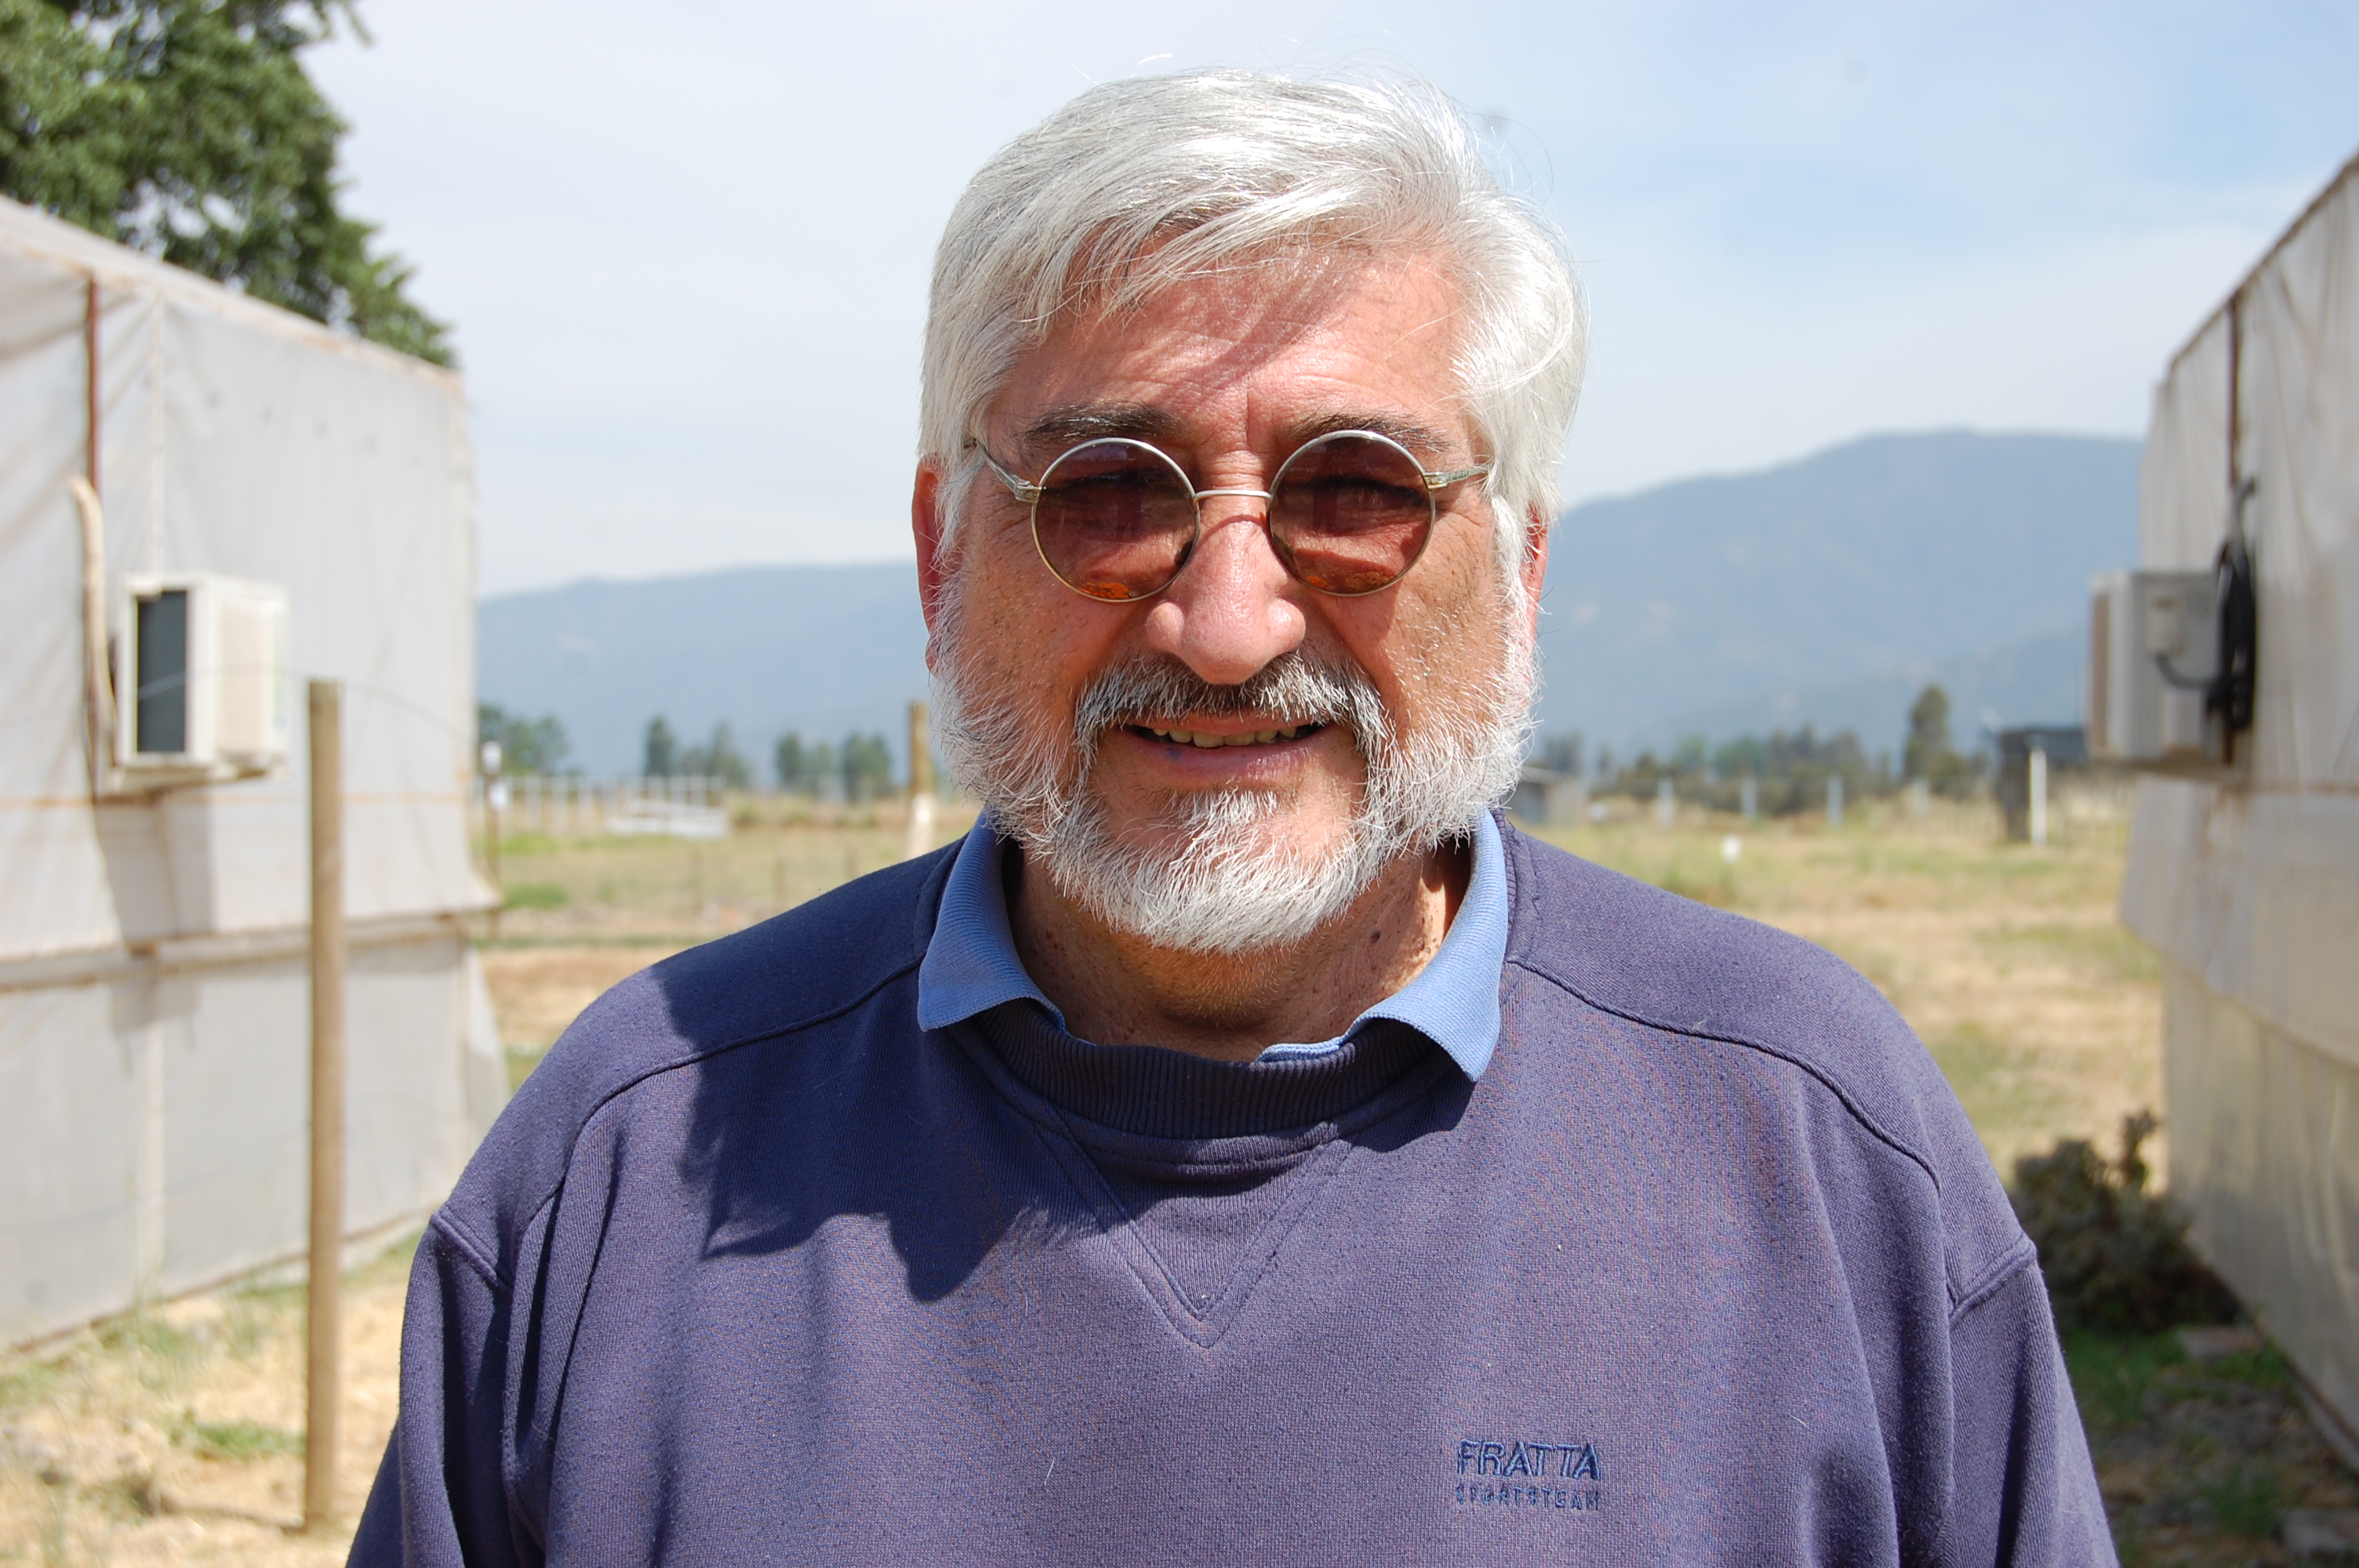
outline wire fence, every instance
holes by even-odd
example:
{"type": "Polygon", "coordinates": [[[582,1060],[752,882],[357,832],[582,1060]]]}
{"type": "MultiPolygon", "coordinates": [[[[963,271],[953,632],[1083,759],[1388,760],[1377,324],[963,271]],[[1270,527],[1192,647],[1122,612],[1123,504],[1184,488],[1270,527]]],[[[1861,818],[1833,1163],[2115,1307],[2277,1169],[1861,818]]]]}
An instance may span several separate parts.
{"type": "Polygon", "coordinates": [[[474,779],[470,813],[477,832],[485,830],[487,811],[498,812],[502,834],[533,832],[554,835],[652,834],[690,838],[723,836],[728,830],[724,780],[716,775],[624,775],[600,779],[578,775],[523,775],[495,780],[474,779]]]}

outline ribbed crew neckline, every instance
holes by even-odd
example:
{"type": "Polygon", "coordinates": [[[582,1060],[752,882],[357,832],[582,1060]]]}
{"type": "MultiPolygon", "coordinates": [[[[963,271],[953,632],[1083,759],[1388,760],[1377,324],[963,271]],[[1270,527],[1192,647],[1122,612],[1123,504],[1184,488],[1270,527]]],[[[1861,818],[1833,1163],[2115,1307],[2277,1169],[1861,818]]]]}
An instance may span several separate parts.
{"type": "Polygon", "coordinates": [[[1018,1000],[991,1009],[971,1020],[971,1025],[1010,1073],[1025,1086],[1060,1108],[1087,1121],[1140,1137],[1191,1141],[1272,1135],[1337,1121],[1370,1101],[1423,1063],[1444,1059],[1423,1033],[1393,1020],[1371,1018],[1338,1049],[1315,1057],[1227,1064],[1150,1045],[1103,1046],[1081,1040],[1058,1026],[1037,1003],[1018,1000]]]}

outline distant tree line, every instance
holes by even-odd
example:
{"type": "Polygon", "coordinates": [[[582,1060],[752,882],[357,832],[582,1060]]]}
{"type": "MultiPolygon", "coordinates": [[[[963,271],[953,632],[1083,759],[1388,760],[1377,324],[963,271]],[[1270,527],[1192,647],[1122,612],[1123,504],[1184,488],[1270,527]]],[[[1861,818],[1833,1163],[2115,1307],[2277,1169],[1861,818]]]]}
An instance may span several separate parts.
{"type": "Polygon", "coordinates": [[[774,749],[774,775],[781,791],[819,798],[840,798],[847,802],[864,803],[889,795],[896,791],[891,753],[882,734],[852,732],[837,745],[822,740],[806,741],[799,732],[789,731],[778,737],[774,749]]]}
{"type": "Polygon", "coordinates": [[[1924,687],[1908,709],[1908,731],[1897,769],[1889,752],[1871,756],[1854,730],[1821,736],[1812,725],[1760,735],[1747,732],[1714,744],[1701,733],[1685,737],[1665,753],[1647,749],[1625,762],[1604,745],[1590,750],[1579,731],[1542,736],[1530,757],[1532,765],[1566,776],[1587,775],[1594,792],[1652,798],[1667,777],[1680,798],[1731,811],[1740,807],[1745,779],[1756,780],[1758,808],[1765,815],[1789,815],[1825,808],[1829,778],[1841,778],[1846,799],[1887,795],[1912,780],[1923,780],[1937,793],[1958,797],[1978,789],[1987,772],[1986,758],[1961,754],[1951,742],[1949,697],[1937,683],[1924,687]]]}
{"type": "MultiPolygon", "coordinates": [[[[790,731],[778,737],[772,754],[775,782],[782,792],[864,804],[896,792],[894,763],[883,734],[851,732],[838,743],[806,740],[799,732],[790,731]]],[[[666,718],[659,715],[650,720],[644,739],[642,773],[654,778],[679,775],[719,778],[730,789],[749,790],[755,783],[752,762],[736,744],[730,725],[717,722],[709,741],[701,745],[682,745],[666,718]]]]}
{"type": "Polygon", "coordinates": [[[717,721],[709,740],[702,744],[683,745],[665,717],[658,715],[649,721],[643,741],[642,775],[652,777],[702,777],[721,780],[727,788],[744,790],[753,787],[752,764],[736,744],[729,723],[717,721]]]}
{"type": "MultiPolygon", "coordinates": [[[[777,786],[785,793],[864,804],[895,795],[898,789],[892,755],[883,733],[853,731],[833,743],[789,731],[777,738],[772,758],[777,786]]],[[[729,790],[751,790],[756,783],[754,765],[725,720],[716,723],[705,742],[685,744],[664,715],[651,718],[644,732],[640,773],[648,777],[701,777],[717,779],[729,790]]],[[[570,743],[561,721],[552,713],[532,719],[489,702],[478,706],[478,741],[496,741],[502,749],[501,773],[509,776],[553,776],[581,770],[569,767],[570,743]]]]}
{"type": "Polygon", "coordinates": [[[496,742],[501,748],[500,772],[507,775],[555,775],[565,773],[570,743],[562,723],[553,713],[532,719],[507,710],[496,704],[478,703],[478,749],[485,741],[496,742]]]}

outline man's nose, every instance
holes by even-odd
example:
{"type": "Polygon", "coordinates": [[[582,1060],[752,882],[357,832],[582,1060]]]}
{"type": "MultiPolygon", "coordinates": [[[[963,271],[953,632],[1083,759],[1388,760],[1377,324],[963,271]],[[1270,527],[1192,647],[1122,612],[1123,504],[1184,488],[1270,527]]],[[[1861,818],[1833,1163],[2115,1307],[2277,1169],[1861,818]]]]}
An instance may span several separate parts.
{"type": "Polygon", "coordinates": [[[1207,503],[1202,534],[1193,556],[1150,611],[1144,632],[1150,647],[1183,660],[1200,677],[1213,685],[1239,685],[1303,640],[1306,622],[1301,608],[1287,595],[1291,579],[1275,552],[1262,522],[1263,502],[1226,495],[1207,503]]]}

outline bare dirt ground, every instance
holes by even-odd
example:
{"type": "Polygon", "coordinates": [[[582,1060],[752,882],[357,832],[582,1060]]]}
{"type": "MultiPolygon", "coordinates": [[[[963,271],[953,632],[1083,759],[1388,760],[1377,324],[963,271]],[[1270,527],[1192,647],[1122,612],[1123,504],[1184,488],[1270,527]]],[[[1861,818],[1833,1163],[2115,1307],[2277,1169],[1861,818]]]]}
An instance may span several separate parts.
{"type": "MultiPolygon", "coordinates": [[[[1587,857],[1822,943],[1855,965],[1896,1003],[1950,1076],[2000,1170],[2068,1135],[2109,1142],[2124,1113],[2158,1103],[2158,980],[2151,956],[2114,919],[2124,834],[2117,819],[2067,818],[2065,841],[2041,849],[2002,845],[1987,808],[1937,805],[1927,819],[1874,806],[1837,830],[1813,819],[1755,825],[1695,815],[1665,830],[1635,805],[1614,802],[1612,820],[1548,835],[1587,857]]],[[[301,1492],[302,1302],[299,1289],[223,1291],[136,1315],[0,1366],[0,1563],[339,1563],[346,1537],[293,1534],[301,1492]]],[[[738,831],[723,841],[511,839],[501,868],[514,903],[482,952],[514,1076],[520,1079],[582,1007],[627,973],[899,858],[901,821],[890,806],[873,812],[741,811],[738,831]]],[[[2359,1508],[2359,1487],[2310,1432],[2273,1349],[2198,1366],[2166,1337],[2074,1343],[2071,1361],[2126,1561],[2180,1565],[2289,1562],[2282,1533],[2289,1509],[2359,1508]]],[[[364,1498],[394,1411],[406,1246],[353,1276],[347,1300],[348,1392],[339,1477],[348,1516],[364,1498]]],[[[942,823],[942,842],[968,825],[962,815],[942,823]]]]}

